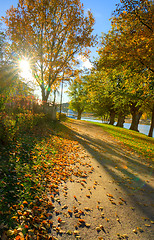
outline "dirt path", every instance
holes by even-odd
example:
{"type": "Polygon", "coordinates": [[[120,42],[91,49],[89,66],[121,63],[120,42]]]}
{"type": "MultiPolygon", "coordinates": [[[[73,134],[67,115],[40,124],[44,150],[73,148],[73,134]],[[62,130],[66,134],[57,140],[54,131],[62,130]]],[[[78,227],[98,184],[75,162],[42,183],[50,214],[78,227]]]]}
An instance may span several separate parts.
{"type": "Polygon", "coordinates": [[[70,172],[70,180],[61,184],[59,197],[54,202],[56,210],[52,219],[54,223],[52,234],[58,239],[66,240],[69,239],[82,239],[86,240],[107,239],[113,240],[117,239],[144,240],[154,240],[154,207],[153,203],[154,197],[154,191],[153,193],[154,184],[151,167],[149,167],[148,162],[126,148],[120,143],[107,134],[101,127],[86,122],[73,120],[69,123],[64,123],[68,130],[72,136],[78,143],[76,157],[79,160],[72,167],[77,174],[72,177],[70,172]]]}

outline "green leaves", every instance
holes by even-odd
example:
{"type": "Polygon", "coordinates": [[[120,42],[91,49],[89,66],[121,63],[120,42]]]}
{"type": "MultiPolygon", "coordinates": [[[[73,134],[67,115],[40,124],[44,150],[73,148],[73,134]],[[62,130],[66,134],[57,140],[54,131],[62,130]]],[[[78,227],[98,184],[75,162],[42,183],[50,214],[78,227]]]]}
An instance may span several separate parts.
{"type": "Polygon", "coordinates": [[[75,78],[70,85],[68,93],[71,98],[70,104],[70,108],[73,110],[77,111],[78,115],[78,119],[81,119],[81,115],[82,113],[85,109],[87,105],[87,101],[88,101],[87,95],[86,80],[82,74],[82,73],[79,72],[76,76],[75,78]]]}

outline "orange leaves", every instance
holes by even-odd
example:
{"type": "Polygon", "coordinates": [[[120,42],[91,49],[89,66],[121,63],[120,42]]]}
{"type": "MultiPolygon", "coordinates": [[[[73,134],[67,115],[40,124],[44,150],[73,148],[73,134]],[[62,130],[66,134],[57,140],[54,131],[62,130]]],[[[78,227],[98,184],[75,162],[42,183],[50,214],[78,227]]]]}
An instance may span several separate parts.
{"type": "MultiPolygon", "coordinates": [[[[18,224],[22,223],[23,228],[29,233],[27,238],[28,240],[29,234],[37,233],[39,228],[43,229],[45,235],[48,230],[51,224],[47,218],[52,216],[54,209],[53,201],[57,201],[56,200],[55,196],[59,194],[59,183],[61,183],[62,179],[65,180],[70,177],[70,175],[74,173],[74,170],[70,168],[70,162],[75,160],[75,158],[68,157],[68,153],[73,151],[77,151],[72,144],[68,150],[68,144],[72,142],[69,140],[63,141],[65,140],[56,137],[52,137],[52,143],[55,139],[55,144],[57,144],[56,154],[54,159],[52,155],[52,161],[54,168],[51,167],[49,154],[46,154],[46,150],[50,151],[50,146],[49,142],[47,147],[45,142],[41,143],[44,147],[38,145],[34,148],[33,152],[33,156],[36,156],[35,160],[36,164],[32,167],[32,171],[35,171],[36,181],[37,179],[37,184],[33,185],[30,189],[33,193],[32,198],[30,204],[26,199],[21,202],[20,206],[14,205],[9,209],[18,213],[14,216],[13,216],[12,220],[16,220],[18,224]],[[39,162],[37,161],[39,157],[37,156],[44,156],[43,161],[39,162]],[[49,199],[45,195],[48,190],[50,194],[49,199]],[[45,192],[39,192],[42,185],[45,192]],[[50,209],[50,214],[46,212],[50,209]],[[58,148],[60,144],[61,148],[58,148]],[[37,151],[40,153],[37,155],[37,151]],[[41,150],[43,153],[40,154],[41,150]],[[40,198],[40,193],[42,194],[40,198]]],[[[33,174],[27,172],[23,174],[24,180],[28,184],[33,178],[33,174]]],[[[21,177],[18,185],[16,185],[20,187],[23,179],[21,177]]],[[[74,211],[68,210],[68,213],[71,217],[74,211]]],[[[64,192],[67,197],[67,187],[64,187],[64,192]]],[[[58,221],[59,224],[63,222],[59,216],[58,221]]],[[[77,210],[79,217],[83,212],[77,210]]],[[[63,205],[62,209],[67,209],[67,205],[63,205]]],[[[24,187],[27,187],[24,182],[24,187]]],[[[59,233],[62,232],[62,230],[59,230],[59,233]]],[[[77,200],[76,196],[73,197],[77,200]]],[[[57,211],[58,215],[60,213],[57,211]]],[[[40,236],[39,240],[41,238],[41,234],[40,236]]],[[[56,214],[56,208],[55,211],[56,214]]]]}
{"type": "Polygon", "coordinates": [[[121,197],[118,198],[125,203],[126,203],[126,200],[125,200],[121,197]]]}
{"type": "Polygon", "coordinates": [[[88,207],[83,208],[86,210],[84,211],[90,211],[92,210],[88,207]]]}
{"type": "Polygon", "coordinates": [[[84,226],[85,224],[85,220],[83,219],[79,219],[79,226],[84,226]]]}
{"type": "MultiPolygon", "coordinates": [[[[41,79],[41,74],[39,74],[41,71],[41,66],[39,70],[38,68],[38,75],[37,79],[40,86],[43,81],[43,85],[46,85],[48,90],[48,94],[44,97],[43,101],[47,98],[52,88],[59,84],[61,80],[61,74],[60,66],[65,62],[68,66],[70,60],[75,62],[73,57],[77,52],[81,52],[83,48],[92,46],[95,41],[95,38],[92,34],[93,27],[94,23],[94,19],[92,13],[88,11],[89,15],[85,17],[83,13],[83,8],[80,9],[78,1],[74,1],[72,5],[70,1],[65,2],[65,5],[63,1],[52,0],[52,4],[48,4],[47,1],[43,2],[43,8],[41,3],[37,4],[37,1],[34,1],[30,4],[25,4],[22,6],[21,0],[16,10],[12,8],[8,11],[6,17],[2,19],[8,25],[8,30],[7,32],[10,37],[12,41],[12,46],[14,47],[14,51],[18,51],[20,48],[25,49],[26,52],[29,51],[34,54],[38,58],[33,58],[33,65],[38,67],[38,62],[42,62],[43,66],[47,66],[44,69],[44,79],[41,79]],[[40,53],[39,55],[36,49],[43,49],[46,54],[40,53]],[[51,81],[48,79],[54,79],[51,87],[51,81]],[[61,52],[66,53],[68,54],[61,55],[61,52]],[[27,39],[23,43],[22,39],[27,39]],[[50,69],[52,65],[52,73],[50,69]],[[45,13],[50,12],[50,15],[45,13]],[[63,40],[59,41],[59,38],[63,40]],[[55,20],[53,23],[53,18],[55,20]],[[36,39],[41,39],[37,41],[36,39]],[[43,38],[43,41],[40,40],[43,38]]],[[[43,94],[46,91],[45,86],[42,90],[43,94]]]]}
{"type": "Polygon", "coordinates": [[[80,210],[78,211],[80,215],[84,215],[84,211],[80,210]]]}
{"type": "Polygon", "coordinates": [[[73,213],[70,209],[69,210],[68,208],[68,212],[71,217],[73,213]]]}
{"type": "Polygon", "coordinates": [[[18,215],[22,215],[22,213],[19,209],[17,212],[18,215]]]}
{"type": "Polygon", "coordinates": [[[114,198],[113,195],[109,194],[105,194],[109,197],[112,198],[114,198]]]}
{"type": "Polygon", "coordinates": [[[112,195],[108,193],[109,194],[105,194],[109,197],[109,201],[113,204],[116,205],[116,203],[112,200],[114,199],[113,195],[112,195]]]}
{"type": "Polygon", "coordinates": [[[50,209],[54,208],[54,206],[52,202],[48,202],[47,205],[48,208],[50,209]]]}
{"type": "Polygon", "coordinates": [[[59,216],[58,221],[59,223],[63,221],[62,220],[59,216]]]}
{"type": "MultiPolygon", "coordinates": [[[[85,178],[87,175],[86,171],[81,171],[80,166],[82,166],[86,169],[92,167],[85,164],[84,161],[79,161],[78,146],[76,142],[75,143],[71,140],[63,138],[62,139],[52,136],[52,140],[50,140],[52,147],[52,151],[51,151],[49,142],[46,138],[48,144],[44,141],[40,143],[33,147],[33,153],[31,153],[31,165],[25,164],[25,169],[28,171],[23,171],[23,175],[20,174],[19,184],[16,186],[21,188],[22,191],[25,191],[28,196],[23,194],[22,200],[19,205],[15,205],[10,207],[10,211],[15,211],[12,221],[17,222],[17,225],[22,225],[22,229],[25,234],[24,238],[27,239],[33,238],[37,235],[39,240],[44,238],[48,239],[47,237],[48,229],[50,229],[52,224],[54,230],[59,234],[63,234],[65,232],[60,228],[64,223],[60,214],[65,214],[62,216],[67,216],[71,221],[72,214],[76,221],[77,227],[84,226],[88,228],[90,227],[90,224],[86,223],[84,217],[86,213],[88,216],[88,208],[87,213],[82,210],[74,206],[73,210],[66,205],[62,205],[61,196],[61,192],[59,195],[59,190],[62,190],[62,195],[65,194],[65,197],[67,197],[68,188],[66,183],[63,182],[63,180],[71,179],[75,179],[74,175],[75,175],[77,169],[77,177],[84,177],[84,179],[80,179],[79,184],[81,183],[86,186],[87,182],[85,178]],[[59,226],[56,226],[48,219],[52,219],[56,215],[56,224],[59,226]],[[53,141],[55,145],[55,155],[52,154],[53,149],[53,141]],[[74,168],[74,163],[80,167],[78,168],[74,168]],[[56,209],[57,204],[62,210],[56,209]],[[27,184],[31,184],[29,188],[27,190],[27,184]],[[50,159],[51,154],[53,159],[50,159]],[[24,188],[20,186],[23,184],[24,188]],[[34,155],[37,158],[33,158],[34,155]]],[[[78,200],[78,195],[74,195],[73,197],[75,204],[80,205],[78,200]]],[[[19,235],[19,232],[16,232],[16,235],[19,235]]],[[[76,235],[77,239],[80,236],[76,235]]],[[[24,169],[20,169],[21,172],[24,169]]]]}
{"type": "Polygon", "coordinates": [[[83,219],[79,219],[79,222],[83,223],[84,222],[85,224],[85,220],[83,219]]]}
{"type": "Polygon", "coordinates": [[[68,207],[69,206],[66,205],[62,206],[62,209],[67,209],[68,207]]]}
{"type": "Polygon", "coordinates": [[[98,205],[97,206],[96,205],[97,209],[102,211],[103,209],[103,207],[98,205]]]}
{"type": "Polygon", "coordinates": [[[74,199],[77,200],[77,198],[74,194],[74,199]]]}
{"type": "Polygon", "coordinates": [[[138,70],[138,63],[140,66],[140,68],[144,68],[144,65],[148,65],[150,71],[153,72],[153,67],[151,63],[152,61],[150,54],[151,48],[151,42],[153,37],[152,32],[152,19],[150,15],[152,14],[152,3],[147,5],[145,3],[150,1],[144,1],[144,3],[142,1],[138,1],[138,11],[134,14],[130,14],[135,11],[135,6],[130,2],[129,6],[124,2],[120,9],[119,7],[119,12],[115,11],[115,13],[112,19],[113,24],[112,29],[106,37],[102,40],[105,51],[100,51],[100,56],[104,66],[114,65],[120,65],[121,61],[125,62],[126,66],[124,67],[128,68],[128,62],[131,62],[138,70]],[[145,26],[143,22],[139,20],[141,16],[146,16],[147,22],[148,20],[148,25],[145,26]],[[105,62],[106,59],[106,64],[105,62]],[[144,4],[144,8],[143,5],[144,4]]]}
{"type": "Polygon", "coordinates": [[[24,240],[24,237],[22,237],[19,235],[15,237],[15,240],[24,240]]]}
{"type": "Polygon", "coordinates": [[[16,219],[14,220],[18,219],[18,216],[13,216],[12,219],[16,219]]]}
{"type": "Polygon", "coordinates": [[[23,201],[23,205],[28,205],[28,202],[27,201],[23,201]]]}

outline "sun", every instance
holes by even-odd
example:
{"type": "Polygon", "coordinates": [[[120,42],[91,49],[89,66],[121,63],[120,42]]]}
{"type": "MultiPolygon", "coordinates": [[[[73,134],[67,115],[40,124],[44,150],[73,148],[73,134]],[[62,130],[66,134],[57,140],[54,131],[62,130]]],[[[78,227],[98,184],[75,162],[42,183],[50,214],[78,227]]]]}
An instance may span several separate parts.
{"type": "Polygon", "coordinates": [[[29,60],[20,60],[20,61],[19,65],[22,72],[22,74],[27,74],[30,70],[30,65],[28,61],[29,60]]]}
{"type": "Polygon", "coordinates": [[[25,82],[27,83],[33,80],[32,71],[30,66],[30,62],[26,59],[22,59],[18,61],[20,62],[19,63],[20,75],[25,82]]]}

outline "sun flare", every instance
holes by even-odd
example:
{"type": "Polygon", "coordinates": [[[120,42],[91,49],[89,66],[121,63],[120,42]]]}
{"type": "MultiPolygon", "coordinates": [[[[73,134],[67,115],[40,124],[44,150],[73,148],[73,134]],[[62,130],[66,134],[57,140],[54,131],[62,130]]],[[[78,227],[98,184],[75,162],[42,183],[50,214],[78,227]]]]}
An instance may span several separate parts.
{"type": "Polygon", "coordinates": [[[23,59],[19,61],[20,76],[23,78],[26,83],[30,83],[30,82],[32,83],[33,82],[32,71],[30,66],[30,62],[26,59],[23,59]]]}
{"type": "Polygon", "coordinates": [[[30,70],[30,66],[28,61],[26,60],[21,60],[20,63],[20,68],[23,74],[24,72],[25,74],[29,72],[30,70]]]}

